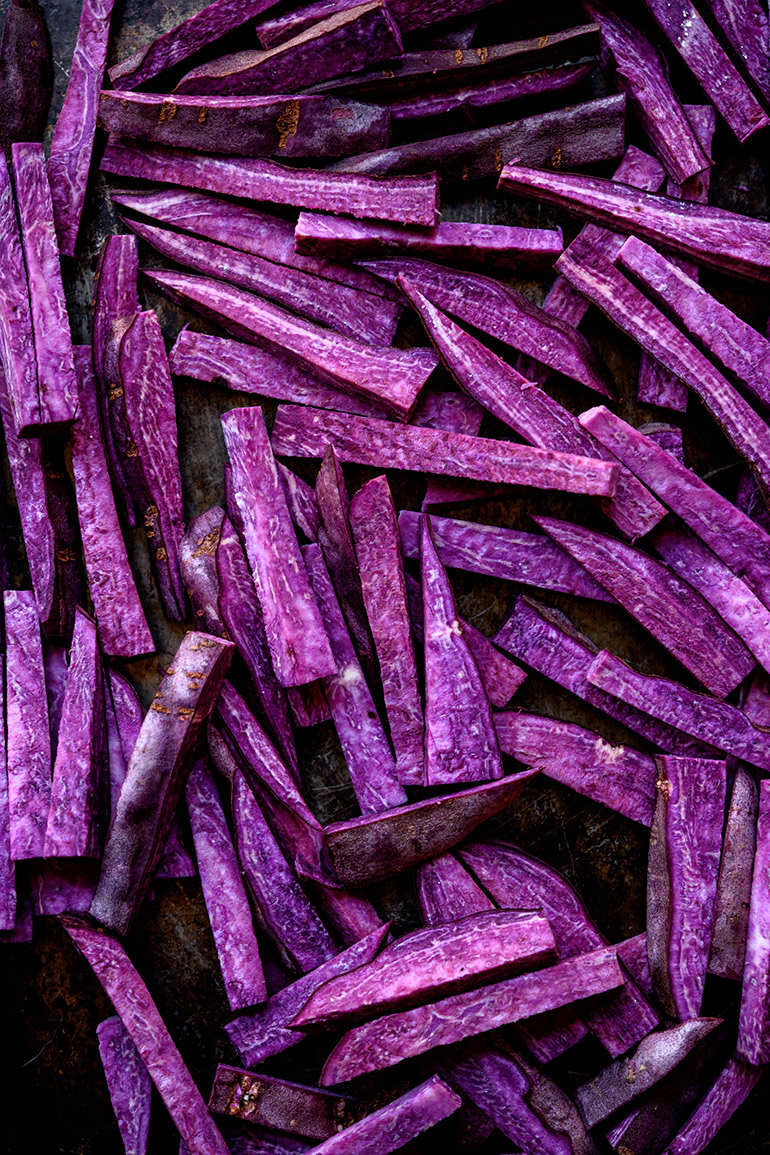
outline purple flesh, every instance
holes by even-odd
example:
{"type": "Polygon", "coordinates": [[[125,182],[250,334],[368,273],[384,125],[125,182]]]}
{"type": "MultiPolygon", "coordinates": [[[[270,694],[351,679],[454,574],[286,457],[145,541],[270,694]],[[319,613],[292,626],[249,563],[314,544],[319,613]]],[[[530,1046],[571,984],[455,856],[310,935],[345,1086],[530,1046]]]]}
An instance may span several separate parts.
{"type": "Polygon", "coordinates": [[[272,434],[273,451],[281,456],[322,457],[327,445],[332,444],[340,461],[369,465],[379,468],[396,468],[500,483],[529,485],[538,488],[612,495],[616,489],[618,466],[602,461],[450,432],[410,426],[401,426],[379,419],[342,415],[304,407],[284,405],[278,408],[272,434]]]}
{"type": "Polygon", "coordinates": [[[646,826],[652,823],[655,796],[656,769],[653,758],[630,747],[610,744],[598,734],[571,723],[512,710],[495,715],[495,724],[501,751],[527,766],[540,769],[544,775],[646,826]]]}
{"type": "MultiPolygon", "coordinates": [[[[522,197],[535,198],[613,230],[633,234],[718,271],[761,280],[770,280],[770,261],[767,256],[770,223],[719,208],[638,190],[617,182],[593,176],[544,172],[510,163],[501,174],[499,188],[522,197]]],[[[581,236],[579,246],[571,246],[567,254],[573,259],[587,247],[581,236]]]]}
{"type": "Polygon", "coordinates": [[[463,181],[492,178],[504,165],[517,159],[533,166],[541,165],[548,168],[575,167],[618,158],[624,152],[625,98],[621,95],[613,95],[566,108],[542,113],[508,123],[401,145],[336,161],[328,167],[334,175],[347,174],[372,177],[396,177],[400,174],[439,171],[443,179],[463,181]]]}
{"type": "Polygon", "coordinates": [[[153,652],[154,645],[140,600],[128,558],[113,494],[101,429],[95,378],[91,363],[91,349],[86,346],[76,346],[74,350],[78,385],[78,415],[72,429],[72,462],[83,552],[89,588],[98,624],[100,645],[106,657],[127,658],[153,652]]]}
{"type": "Polygon", "coordinates": [[[68,676],[68,647],[47,642],[43,648],[43,654],[51,738],[52,755],[55,759],[57,749],[68,676]]]}
{"type": "Polygon", "coordinates": [[[448,997],[428,1005],[388,1015],[348,1031],[329,1057],[322,1072],[320,1082],[326,1086],[348,1081],[362,1074],[391,1066],[411,1057],[520,1020],[622,986],[624,979],[611,948],[602,949],[579,955],[543,969],[448,997]]]}
{"type": "Polygon", "coordinates": [[[101,162],[102,170],[119,176],[163,182],[246,199],[301,208],[431,227],[438,222],[438,186],[436,175],[398,177],[388,180],[378,180],[362,175],[284,167],[272,161],[257,159],[233,159],[160,146],[143,147],[122,141],[110,141],[101,162]]]}
{"type": "Polygon", "coordinates": [[[328,884],[317,877],[312,878],[305,874],[297,864],[299,877],[306,891],[324,916],[325,920],[345,946],[352,946],[383,925],[382,920],[369,900],[362,894],[345,890],[334,884],[328,884]]]}
{"type": "Polygon", "coordinates": [[[770,907],[770,790],[763,780],[759,785],[758,820],[743,973],[743,982],[738,1033],[737,1054],[739,1058],[756,1066],[767,1062],[770,1057],[770,974],[768,967],[770,937],[768,930],[770,907]]]}
{"type": "Polygon", "coordinates": [[[649,968],[646,931],[616,945],[618,957],[641,990],[649,997],[653,997],[653,990],[652,979],[649,968]]]}
{"type": "Polygon", "coordinates": [[[97,111],[106,62],[114,0],[84,0],[65,98],[54,128],[47,168],[51,189],[55,222],[60,251],[65,256],[73,257],[84,207],[97,122],[97,111]]]}
{"type": "MultiPolygon", "coordinates": [[[[7,748],[4,727],[0,735],[0,932],[11,932],[15,929],[17,914],[17,896],[15,874],[15,865],[11,856],[9,787],[7,760],[7,748]]],[[[5,685],[4,680],[0,685],[0,704],[4,713],[5,685]]],[[[4,662],[0,662],[0,675],[4,675],[4,662]]]]}
{"type": "MultiPolygon", "coordinates": [[[[363,262],[367,268],[388,280],[397,281],[401,277],[439,309],[444,310],[463,322],[545,363],[588,388],[605,396],[613,396],[606,371],[584,337],[570,325],[545,313],[521,294],[490,278],[474,273],[449,269],[414,257],[405,257],[363,262]]],[[[478,355],[482,355],[470,341],[463,341],[462,345],[471,347],[478,355]]],[[[449,333],[461,340],[460,334],[449,328],[449,333]]],[[[432,319],[438,324],[442,318],[433,314],[432,319]]]]}
{"type": "Polygon", "coordinates": [[[185,636],[143,722],[137,742],[133,748],[104,851],[99,885],[91,907],[92,916],[117,933],[126,933],[145,894],[160,857],[203,728],[213,708],[234,650],[233,644],[202,633],[190,632],[185,636]]]}
{"type": "Polygon", "coordinates": [[[330,384],[374,402],[401,418],[406,418],[413,408],[421,389],[436,367],[437,359],[431,350],[423,348],[404,350],[372,346],[330,331],[312,322],[296,317],[270,302],[229,284],[204,277],[158,270],[144,270],[144,274],[153,285],[178,303],[188,306],[224,327],[235,336],[273,351],[293,354],[302,368],[318,374],[330,384]]]}
{"type": "Polygon", "coordinates": [[[98,878],[98,863],[95,859],[63,858],[46,860],[33,870],[31,881],[33,894],[35,916],[51,916],[69,912],[86,913],[94,894],[98,878]]]}
{"type": "Polygon", "coordinates": [[[6,725],[11,859],[43,858],[51,789],[51,752],[44,666],[39,623],[33,594],[29,591],[5,591],[3,598],[5,618],[6,670],[6,725]]]}
{"type": "Polygon", "coordinates": [[[191,1155],[228,1155],[228,1150],[143,981],[116,938],[81,918],[64,915],[61,920],[76,947],[83,953],[123,1022],[191,1155]]]}
{"type": "Polygon", "coordinates": [[[452,854],[447,853],[423,863],[416,869],[415,882],[418,903],[423,921],[427,927],[455,921],[469,915],[494,910],[494,904],[461,863],[452,854]]]}
{"type": "MultiPolygon", "coordinates": [[[[39,415],[36,423],[38,432],[49,431],[51,427],[69,424],[74,419],[77,400],[77,381],[73,362],[72,343],[62,282],[59,251],[56,238],[50,189],[42,144],[18,143],[11,146],[13,180],[27,275],[38,378],[39,415]]],[[[17,420],[17,431],[22,432],[22,425],[17,420]]]]}
{"type": "Polygon", "coordinates": [[[402,53],[403,47],[398,27],[382,0],[371,0],[333,15],[311,26],[290,40],[268,50],[250,49],[221,57],[191,69],[176,86],[175,93],[229,96],[233,95],[289,92],[341,76],[402,53]]]}
{"type": "Polygon", "coordinates": [[[302,1032],[290,1030],[287,1025],[321,984],[332,978],[369,962],[377,953],[389,931],[389,924],[385,924],[342,952],[334,955],[329,961],[273,994],[261,1009],[225,1024],[224,1029],[241,1060],[251,1067],[294,1046],[304,1038],[302,1032]]]}
{"type": "Polygon", "coordinates": [[[354,1121],[355,1115],[351,1109],[352,1101],[343,1096],[226,1065],[218,1064],[209,1100],[209,1109],[214,1113],[242,1119],[249,1123],[315,1139],[329,1138],[341,1128],[354,1121]]]}
{"type": "Polygon", "coordinates": [[[107,784],[104,773],[106,747],[104,689],[102,665],[95,621],[78,608],[69,656],[69,667],[52,779],[50,808],[47,823],[44,850],[45,858],[99,858],[106,825],[107,809],[107,784]]]}
{"type": "Polygon", "coordinates": [[[44,13],[37,0],[10,0],[6,14],[0,47],[0,147],[7,154],[11,144],[20,141],[40,141],[43,137],[53,90],[53,65],[50,41],[44,13]]]}
{"type": "Polygon", "coordinates": [[[102,91],[99,95],[99,125],[114,136],[243,157],[279,155],[283,157],[334,156],[386,146],[389,135],[390,117],[387,109],[331,95],[317,95],[253,97],[187,96],[121,91],[102,91]]]}
{"type": "Polygon", "coordinates": [[[666,1149],[666,1155],[701,1155],[724,1124],[728,1121],[754,1088],[762,1073],[762,1069],[745,1063],[737,1058],[732,1058],[683,1127],[666,1149]]]}
{"type": "MultiPolygon", "coordinates": [[[[435,24],[443,24],[449,14],[445,5],[436,0],[390,0],[389,6],[400,28],[406,31],[428,28],[435,24]]],[[[301,7],[293,12],[285,15],[284,19],[296,34],[300,25],[306,26],[317,21],[329,14],[350,6],[349,0],[315,0],[315,2],[301,7]]],[[[474,14],[488,7],[495,0],[452,0],[451,17],[455,20],[474,14]]],[[[281,18],[276,17],[276,25],[281,18]]]]}
{"type": "Polygon", "coordinates": [[[237,504],[245,524],[245,546],[262,608],[268,644],[276,675],[283,686],[300,685],[334,673],[336,666],[314,594],[307,577],[260,409],[230,410],[223,418],[224,437],[233,469],[233,485],[237,504]]]}
{"type": "Polygon", "coordinates": [[[97,1033],[100,1055],[113,1109],[124,1146],[126,1155],[145,1155],[149,1134],[152,1082],[149,1072],[119,1015],[102,1021],[97,1028],[97,1033]]]}
{"type": "Polygon", "coordinates": [[[767,14],[759,0],[705,0],[702,9],[711,14],[717,25],[717,35],[721,37],[738,66],[748,77],[760,99],[766,101],[770,92],[770,70],[766,48],[770,37],[770,31],[767,14]]]}
{"type": "Polygon", "coordinates": [[[661,31],[681,57],[709,99],[720,113],[739,142],[744,142],[754,133],[768,125],[770,120],[698,11],[689,0],[644,0],[644,6],[656,21],[661,31]]]}
{"type": "MultiPolygon", "coordinates": [[[[484,415],[484,409],[464,393],[447,393],[428,387],[423,391],[410,420],[412,424],[474,435],[479,434],[484,415]]],[[[474,501],[489,495],[489,487],[481,483],[468,483],[464,485],[436,477],[428,477],[422,506],[424,510],[435,504],[474,501]]]]}
{"type": "Polygon", "coordinates": [[[110,814],[114,813],[120,788],[124,780],[127,766],[142,725],[144,714],[139,698],[128,679],[110,667],[107,672],[108,692],[105,692],[105,703],[108,743],[110,783],[110,814]]]}
{"type": "Polygon", "coordinates": [[[683,431],[680,427],[664,422],[649,422],[639,427],[639,432],[648,438],[673,457],[680,465],[684,465],[683,431]]]}
{"type": "Polygon", "coordinates": [[[294,524],[298,527],[310,542],[318,540],[319,522],[319,516],[314,487],[305,481],[283,464],[279,463],[278,468],[291,517],[294,524]]]}
{"type": "Polygon", "coordinates": [[[50,413],[40,394],[34,344],[34,337],[30,303],[29,285],[16,214],[16,202],[7,166],[3,164],[0,168],[0,236],[4,257],[0,270],[0,324],[2,360],[12,421],[4,419],[6,427],[26,437],[34,435],[49,421],[50,413]]]}
{"type": "Polygon", "coordinates": [[[325,828],[326,839],[335,872],[340,882],[355,889],[382,880],[450,850],[470,834],[481,823],[515,801],[537,772],[528,771],[457,792],[394,808],[381,814],[331,824],[325,828]]]}
{"type": "Polygon", "coordinates": [[[423,764],[424,718],[409,613],[396,510],[387,480],[383,475],[371,480],[356,493],[351,501],[349,515],[359,569],[364,602],[377,653],[382,690],[396,761],[396,775],[402,784],[421,785],[424,779],[423,764]]]}
{"type": "Polygon", "coordinates": [[[742,469],[735,498],[735,505],[753,521],[770,534],[770,514],[762,492],[753,473],[749,467],[742,469]]]}
{"type": "Polygon", "coordinates": [[[698,593],[665,566],[631,546],[583,527],[551,518],[533,517],[538,525],[608,590],[613,597],[708,689],[717,697],[724,698],[743,681],[754,668],[755,660],[737,636],[698,593]]]}
{"type": "Polygon", "coordinates": [[[430,786],[475,782],[501,778],[503,774],[502,762],[490,706],[475,659],[459,625],[453,592],[434,545],[427,515],[421,515],[420,548],[424,629],[425,679],[425,784],[430,786]]]}
{"type": "Polygon", "coordinates": [[[715,908],[713,929],[708,968],[709,973],[740,981],[744,972],[752,880],[752,873],[756,847],[758,803],[757,786],[748,768],[737,765],[725,829],[715,908]]]}
{"type": "Polygon", "coordinates": [[[267,992],[248,899],[225,816],[211,771],[204,759],[198,759],[187,780],[186,797],[199,875],[229,1006],[234,1011],[265,1000],[267,992]]]}

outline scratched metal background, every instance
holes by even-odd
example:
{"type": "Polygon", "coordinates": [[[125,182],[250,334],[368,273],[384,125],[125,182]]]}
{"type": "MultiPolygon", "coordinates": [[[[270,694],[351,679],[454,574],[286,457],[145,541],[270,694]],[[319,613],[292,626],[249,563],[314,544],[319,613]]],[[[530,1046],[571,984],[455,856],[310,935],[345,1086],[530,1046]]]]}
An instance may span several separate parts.
{"type": "MultiPolygon", "coordinates": [[[[113,1011],[84,961],[77,956],[54,918],[37,920],[34,944],[0,949],[0,1039],[5,1060],[0,1085],[0,1149],[8,1154],[58,1152],[75,1155],[111,1155],[122,1151],[98,1058],[94,1027],[113,1011]]],[[[644,928],[646,831],[546,780],[529,788],[521,803],[488,825],[490,833],[513,838],[563,871],[578,888],[594,918],[612,942],[644,928]]],[[[234,1060],[220,1026],[228,1014],[199,887],[191,880],[157,885],[155,900],[147,902],[127,945],[205,1095],[217,1060],[234,1060]]],[[[179,382],[177,402],[187,519],[223,500],[220,413],[247,400],[225,389],[179,382]]],[[[767,217],[769,163],[766,138],[737,152],[722,124],[716,135],[712,202],[740,211],[767,217]]],[[[620,610],[558,595],[548,597],[598,642],[652,673],[681,675],[666,654],[620,610]]],[[[336,737],[329,725],[299,734],[303,777],[312,803],[323,823],[356,813],[336,737]]],[[[120,225],[107,199],[107,182],[97,174],[90,192],[80,258],[64,270],[74,340],[88,342],[91,290],[97,254],[104,237],[120,225]]],[[[445,218],[502,223],[560,224],[571,239],[576,224],[558,213],[496,195],[491,182],[443,189],[442,204],[445,218]]],[[[199,0],[118,0],[111,63],[125,56],[203,5],[199,0]]],[[[691,401],[685,424],[687,461],[728,495],[734,491],[740,469],[736,456],[697,401],[691,401]]],[[[478,44],[555,31],[583,21],[578,2],[542,0],[531,15],[511,0],[486,15],[478,44]]],[[[658,411],[637,407],[634,397],[638,358],[634,346],[592,311],[585,329],[612,371],[619,393],[621,413],[635,422],[665,417],[658,411]]],[[[162,619],[141,539],[130,542],[142,594],[149,608],[159,658],[126,666],[146,702],[153,695],[159,666],[173,654],[182,632],[162,619]]],[[[541,511],[591,522],[592,512],[583,499],[533,492],[477,506],[468,517],[528,528],[528,513],[541,511]]],[[[591,725],[611,740],[639,739],[533,674],[516,697],[516,705],[591,725]]],[[[461,613],[489,635],[495,630],[515,590],[509,583],[455,572],[452,577],[461,613]]],[[[79,0],[43,0],[54,49],[56,85],[51,124],[63,98],[80,11],[79,0]]],[[[713,1145],[714,1155],[766,1150],[768,1136],[762,1086],[713,1145]]],[[[770,310],[769,292],[704,273],[703,281],[748,320],[762,328],[770,310]]],[[[409,878],[377,887],[373,899],[403,932],[418,924],[409,878]]],[[[325,1047],[318,1046],[272,1060],[271,1070],[299,1079],[315,1079],[325,1047]]],[[[26,582],[18,522],[11,497],[2,513],[16,585],[26,582]]],[[[570,1052],[562,1066],[565,1079],[580,1082],[601,1062],[601,1049],[585,1045],[570,1052]]],[[[164,1109],[157,1103],[150,1140],[151,1155],[177,1155],[177,1139],[164,1109]]],[[[145,305],[157,308],[169,341],[191,316],[144,290],[145,305]]],[[[559,398],[577,413],[595,401],[585,390],[554,375],[551,384],[559,398]]],[[[399,1066],[363,1089],[372,1099],[402,1091],[410,1072],[399,1066]]],[[[399,505],[418,508],[422,486],[414,477],[392,474],[399,505]]],[[[736,1002],[737,986],[724,983],[707,988],[706,1014],[736,1002]]],[[[409,1147],[414,1153],[454,1147],[450,1126],[409,1147]]],[[[676,66],[675,79],[686,99],[697,102],[700,93],[676,66]]],[[[546,280],[517,284],[535,300],[543,299],[546,280]]],[[[596,79],[570,97],[584,99],[603,90],[596,79]]],[[[371,474],[350,468],[350,492],[371,474]]],[[[511,1143],[493,1136],[485,1151],[508,1150],[511,1143]]],[[[403,341],[421,340],[415,323],[405,326],[403,341]]],[[[629,121],[628,141],[639,138],[633,121],[629,121]]],[[[313,466],[303,462],[299,469],[312,480],[313,466]]],[[[246,47],[247,33],[242,33],[232,48],[246,47]]],[[[494,436],[496,425],[490,419],[484,429],[494,436]]],[[[0,0],[3,19],[8,0],[0,0]]]]}

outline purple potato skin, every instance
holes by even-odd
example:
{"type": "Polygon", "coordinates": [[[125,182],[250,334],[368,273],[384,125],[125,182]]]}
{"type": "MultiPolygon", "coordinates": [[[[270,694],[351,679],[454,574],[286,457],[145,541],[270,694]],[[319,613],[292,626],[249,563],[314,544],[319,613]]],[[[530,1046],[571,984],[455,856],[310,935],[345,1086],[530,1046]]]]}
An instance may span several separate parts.
{"type": "Polygon", "coordinates": [[[758,805],[758,791],[756,782],[748,768],[739,764],[736,768],[725,829],[714,917],[714,925],[709,958],[709,973],[740,981],[744,973],[753,866],[756,848],[758,805]]]}
{"type": "Polygon", "coordinates": [[[251,1124],[265,1127],[315,1140],[327,1139],[355,1121],[356,1113],[352,1101],[344,1096],[223,1064],[218,1064],[209,1100],[209,1108],[213,1113],[242,1119],[251,1124]]]}
{"type": "Polygon", "coordinates": [[[53,90],[53,64],[50,40],[44,13],[37,0],[10,0],[0,43],[0,146],[7,155],[13,142],[42,141],[53,90]]]}

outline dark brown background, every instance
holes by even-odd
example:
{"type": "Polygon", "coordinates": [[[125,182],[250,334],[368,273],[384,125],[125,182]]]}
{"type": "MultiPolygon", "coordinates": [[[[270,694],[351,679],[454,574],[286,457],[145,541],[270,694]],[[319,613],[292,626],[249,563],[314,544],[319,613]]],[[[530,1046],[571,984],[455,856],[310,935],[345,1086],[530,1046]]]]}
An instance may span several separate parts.
{"type": "MultiPolygon", "coordinates": [[[[61,1152],[70,1155],[112,1155],[122,1150],[99,1062],[94,1027],[113,1011],[84,961],[76,955],[55,919],[39,919],[33,944],[0,948],[0,1041],[5,1059],[0,1080],[0,1149],[6,1153],[61,1152]]],[[[545,780],[529,788],[521,803],[488,826],[496,834],[510,836],[564,872],[577,887],[600,928],[613,942],[644,929],[646,830],[545,780]]],[[[192,881],[159,884],[126,944],[205,1095],[217,1060],[234,1058],[220,1027],[228,1014],[199,887],[192,881]]],[[[179,382],[177,404],[187,519],[223,500],[220,413],[248,400],[227,390],[179,382]]],[[[767,135],[739,151],[721,123],[715,139],[712,202],[742,212],[767,217],[768,161],[767,135]]],[[[648,672],[685,675],[621,610],[558,595],[548,597],[596,640],[648,672]]],[[[300,733],[302,771],[309,797],[323,823],[356,813],[336,737],[331,725],[300,733]]],[[[102,176],[93,179],[78,262],[68,262],[64,274],[75,341],[88,342],[90,298],[96,257],[104,236],[118,228],[102,176]]],[[[503,223],[561,224],[570,239],[576,224],[555,212],[497,194],[493,181],[441,190],[445,218],[503,223]]],[[[582,22],[579,4],[549,0],[525,6],[515,0],[486,13],[478,45],[546,33],[582,22]]],[[[126,0],[117,10],[110,62],[118,60],[202,6],[201,0],[126,0]]],[[[738,458],[697,402],[692,400],[684,423],[688,463],[730,496],[740,473],[738,458]]],[[[666,415],[634,405],[638,356],[633,345],[592,310],[585,329],[614,374],[623,415],[637,424],[666,415]]],[[[528,512],[546,511],[591,523],[593,511],[582,498],[513,492],[510,499],[478,506],[466,517],[529,528],[528,512]]],[[[533,674],[514,700],[517,705],[591,725],[609,739],[643,742],[533,674]]],[[[494,632],[515,590],[510,583],[454,572],[452,578],[461,613],[487,634],[494,632]]],[[[51,124],[62,101],[80,12],[78,0],[44,0],[55,60],[56,88],[51,124]]],[[[762,1084],[713,1145],[714,1155],[765,1150],[769,1143],[762,1084]]],[[[757,327],[764,328],[770,308],[768,291],[704,273],[703,282],[757,327]]],[[[130,543],[143,597],[149,608],[161,663],[173,654],[182,632],[161,619],[143,544],[138,537],[130,543]]],[[[416,926],[417,915],[409,878],[380,887],[372,897],[402,932],[416,926]]],[[[315,1079],[324,1049],[317,1046],[274,1059],[268,1069],[300,1079],[315,1079]]],[[[18,521],[11,497],[2,515],[15,583],[26,583],[18,521]]],[[[177,1155],[177,1138],[161,1103],[155,1104],[150,1155],[177,1155]]],[[[582,1081],[602,1062],[602,1051],[587,1044],[568,1054],[563,1073],[569,1081],[582,1081]]],[[[734,1012],[739,994],[736,983],[709,984],[705,1013],[734,1012]]],[[[582,388],[553,375],[549,387],[576,413],[595,402],[582,388]]],[[[145,290],[145,303],[158,309],[169,340],[190,317],[145,290]]],[[[415,476],[392,474],[398,504],[417,509],[423,486],[415,476]]],[[[127,667],[147,702],[158,680],[157,658],[127,667]]],[[[445,1128],[412,1145],[411,1151],[452,1150],[452,1130],[445,1128]]],[[[689,77],[675,65],[677,90],[689,101],[703,99],[689,77]]],[[[406,1075],[401,1067],[379,1079],[378,1090],[403,1090],[406,1075]]],[[[604,91],[598,78],[569,96],[574,102],[604,91]]],[[[517,284],[535,300],[543,299],[546,280],[517,284]]],[[[347,472],[351,492],[370,474],[353,468],[347,472]]],[[[413,321],[404,327],[405,343],[422,340],[413,321]]],[[[485,1151],[509,1151],[511,1142],[493,1138],[485,1151]]],[[[645,145],[630,119],[627,139],[645,145]]],[[[233,39],[232,49],[249,46],[247,32],[233,39]]],[[[298,470],[312,480],[314,467],[303,462],[298,470]]],[[[530,109],[519,105],[509,115],[522,115],[530,109]]],[[[484,430],[494,435],[497,426],[490,419],[484,430]]]]}

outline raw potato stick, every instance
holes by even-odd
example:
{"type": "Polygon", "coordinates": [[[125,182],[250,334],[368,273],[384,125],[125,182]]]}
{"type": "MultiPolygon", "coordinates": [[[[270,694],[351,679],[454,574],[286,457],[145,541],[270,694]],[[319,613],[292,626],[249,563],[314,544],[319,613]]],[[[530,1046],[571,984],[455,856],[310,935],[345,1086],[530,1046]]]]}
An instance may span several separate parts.
{"type": "Polygon", "coordinates": [[[326,921],[345,946],[352,946],[383,925],[382,920],[369,900],[362,894],[340,888],[336,885],[316,877],[312,878],[298,866],[298,875],[304,887],[319,908],[326,921]]]}
{"type": "Polygon", "coordinates": [[[495,724],[501,751],[527,766],[537,768],[546,776],[648,827],[652,821],[655,798],[656,767],[652,757],[628,746],[610,744],[598,734],[572,723],[513,710],[495,714],[495,724]]]}
{"type": "Polygon", "coordinates": [[[756,848],[758,805],[758,789],[749,769],[739,764],[736,769],[726,823],[715,906],[713,930],[708,967],[709,973],[740,981],[744,972],[753,866],[756,848]]]}
{"type": "Polygon", "coordinates": [[[235,336],[268,349],[293,355],[302,367],[317,374],[334,386],[373,401],[399,419],[406,419],[413,409],[420,391],[434,370],[438,360],[433,351],[422,347],[406,350],[372,346],[341,335],[289,313],[270,302],[236,287],[209,278],[161,270],[144,270],[144,274],[152,284],[178,303],[188,306],[224,327],[235,336]]]}
{"type": "Polygon", "coordinates": [[[233,644],[202,633],[190,632],[185,636],[145,718],[131,756],[103,854],[99,884],[91,908],[92,915],[115,933],[126,933],[142,901],[156,867],[203,728],[213,708],[232,656],[233,644]]]}
{"type": "Polygon", "coordinates": [[[352,1101],[344,1096],[223,1064],[218,1064],[209,1100],[209,1109],[214,1113],[242,1119],[250,1123],[313,1139],[327,1139],[356,1119],[352,1101]]]}
{"type": "Polygon", "coordinates": [[[736,1054],[741,1059],[756,1066],[766,1063],[770,1054],[770,985],[768,981],[768,891],[770,850],[770,791],[763,780],[759,785],[758,820],[745,953],[745,957],[736,1054]]]}
{"type": "Polygon", "coordinates": [[[730,1060],[688,1120],[667,1148],[667,1155],[701,1155],[722,1127],[742,1104],[756,1085],[762,1073],[762,1069],[743,1062],[735,1056],[730,1060]]]}
{"type": "Polygon", "coordinates": [[[199,759],[193,767],[187,781],[185,795],[202,889],[229,1005],[233,1012],[267,999],[267,991],[248,900],[228,826],[211,771],[205,759],[199,759]]]}
{"type": "Polygon", "coordinates": [[[654,997],[653,992],[652,980],[649,969],[646,932],[642,933],[617,944],[618,957],[642,991],[649,997],[654,997]]]}
{"type": "Polygon", "coordinates": [[[100,927],[95,926],[84,918],[70,915],[62,915],[60,920],[76,946],[84,955],[124,1024],[191,1155],[228,1155],[228,1150],[143,981],[117,939],[100,927]]]}
{"type": "Polygon", "coordinates": [[[98,118],[100,126],[117,137],[126,137],[179,148],[188,148],[242,157],[279,155],[283,157],[338,156],[369,148],[385,147],[389,136],[390,116],[388,109],[333,95],[265,96],[190,96],[122,91],[101,91],[99,98],[98,118]]]}
{"type": "Polygon", "coordinates": [[[399,177],[380,181],[364,175],[284,167],[272,161],[257,159],[239,159],[199,154],[190,150],[170,149],[157,145],[146,147],[122,141],[109,141],[101,163],[102,170],[120,176],[155,181],[252,200],[307,209],[433,227],[438,221],[438,187],[436,175],[399,177]]]}
{"type": "Polygon", "coordinates": [[[481,823],[515,801],[537,772],[527,771],[457,792],[394,808],[374,816],[369,815],[325,826],[327,844],[334,869],[341,884],[356,889],[387,878],[451,849],[465,838],[481,823]]]}
{"type": "Polygon", "coordinates": [[[754,133],[770,124],[770,120],[698,11],[690,0],[644,0],[644,5],[672,46],[679,54],[710,100],[720,113],[739,142],[743,143],[754,133]]]}
{"type": "Polygon", "coordinates": [[[500,483],[530,485],[536,488],[552,488],[569,492],[596,493],[611,496],[616,490],[618,467],[606,462],[460,434],[395,424],[377,419],[342,415],[304,407],[284,405],[278,408],[272,434],[273,451],[280,456],[322,457],[327,445],[332,444],[339,460],[385,468],[397,468],[500,483]]]}
{"type": "Polygon", "coordinates": [[[72,464],[83,554],[90,593],[98,626],[100,646],[106,657],[129,658],[153,652],[154,644],[139,597],[118,518],[102,435],[97,394],[97,385],[92,366],[91,349],[87,346],[74,346],[75,366],[78,379],[78,414],[71,431],[72,464]]]}
{"type": "Polygon", "coordinates": [[[279,463],[278,468],[291,517],[294,523],[303,533],[309,541],[318,541],[319,517],[314,487],[287,468],[283,463],[279,463]]]}
{"type": "Polygon", "coordinates": [[[46,424],[50,415],[46,398],[41,397],[35,353],[29,286],[16,213],[16,204],[13,188],[7,166],[4,162],[0,167],[0,242],[4,256],[0,266],[0,325],[2,362],[11,413],[12,424],[5,420],[6,427],[16,436],[32,437],[46,424]]]}
{"type": "Polygon", "coordinates": [[[309,583],[286,503],[261,411],[257,409],[230,410],[222,419],[225,442],[233,469],[233,486],[236,502],[244,522],[244,543],[262,609],[268,645],[276,675],[283,686],[301,685],[335,673],[336,666],[314,593],[309,583]]]}
{"type": "MultiPolygon", "coordinates": [[[[461,393],[441,393],[429,388],[424,390],[411,418],[411,424],[473,435],[479,435],[485,411],[472,398],[461,393]]],[[[426,510],[432,505],[476,500],[489,493],[489,488],[482,483],[469,483],[464,486],[451,481],[435,477],[428,477],[421,509],[426,510]]]]}
{"type": "Polygon", "coordinates": [[[402,54],[403,45],[397,24],[382,0],[368,0],[316,23],[294,37],[267,51],[254,49],[223,56],[192,69],[177,84],[175,91],[182,94],[231,95],[292,92],[402,54]]]}
{"type": "Polygon", "coordinates": [[[415,887],[420,914],[425,925],[429,927],[454,922],[466,916],[494,910],[496,906],[452,853],[445,853],[418,866],[415,875],[415,887]]]}
{"type": "Polygon", "coordinates": [[[445,1046],[552,1009],[622,986],[624,979],[612,948],[602,948],[566,960],[546,968],[445,998],[425,1006],[391,1014],[348,1031],[332,1052],[323,1069],[320,1081],[323,1086],[346,1082],[364,1073],[383,1069],[439,1046],[445,1046]]]}
{"type": "Polygon", "coordinates": [[[113,1109],[127,1155],[145,1155],[149,1135],[152,1083],[149,1072],[136,1046],[119,1016],[115,1016],[102,1021],[96,1028],[100,1055],[113,1109]]]}
{"type": "MultiPolygon", "coordinates": [[[[274,32],[269,34],[273,44],[285,38],[285,32],[296,35],[302,28],[346,7],[350,7],[350,0],[315,0],[315,2],[273,17],[259,25],[260,30],[267,25],[274,28],[274,32]]],[[[436,24],[443,25],[448,15],[446,6],[437,0],[390,0],[389,6],[400,28],[410,32],[436,24]]],[[[454,0],[451,9],[452,20],[458,20],[482,10],[495,0],[454,0]]]]}
{"type": "MultiPolygon", "coordinates": [[[[11,856],[9,790],[7,745],[4,726],[0,734],[0,934],[12,933],[16,925],[17,915],[17,896],[15,863],[11,856]]],[[[5,662],[0,658],[0,676],[4,677],[0,684],[0,704],[5,715],[5,662]]]]}
{"type": "Polygon", "coordinates": [[[6,14],[0,46],[0,147],[7,155],[11,144],[21,141],[42,141],[53,90],[53,65],[50,41],[45,16],[37,0],[10,0],[6,14]]]}
{"type": "Polygon", "coordinates": [[[721,37],[738,66],[750,80],[758,97],[766,102],[770,92],[770,68],[765,48],[770,38],[770,28],[767,14],[758,0],[705,0],[701,8],[710,13],[717,24],[717,35],[721,37]]]}

